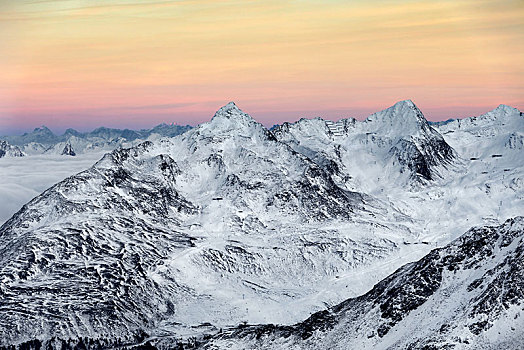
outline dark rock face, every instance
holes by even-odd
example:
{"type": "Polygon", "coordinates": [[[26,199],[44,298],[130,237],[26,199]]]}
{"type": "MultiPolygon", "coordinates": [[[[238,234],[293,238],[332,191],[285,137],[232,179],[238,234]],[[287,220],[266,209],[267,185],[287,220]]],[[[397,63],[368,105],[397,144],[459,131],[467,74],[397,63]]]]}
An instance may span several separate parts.
{"type": "Polygon", "coordinates": [[[402,171],[407,170],[414,174],[414,175],[418,175],[427,180],[432,180],[432,176],[431,174],[429,165],[426,159],[413,142],[405,140],[400,140],[395,146],[390,149],[390,154],[398,161],[401,166],[402,171]]]}
{"type": "Polygon", "coordinates": [[[516,133],[512,133],[508,138],[504,146],[510,149],[517,149],[519,150],[524,148],[524,137],[523,135],[519,135],[516,133]]]}
{"type": "Polygon", "coordinates": [[[304,179],[278,191],[268,203],[269,206],[276,206],[284,210],[290,207],[294,207],[298,208],[308,220],[325,220],[329,218],[349,218],[355,210],[357,210],[363,201],[363,197],[360,193],[345,191],[340,189],[323,169],[312,163],[304,172],[304,179]]]}
{"type": "Polygon", "coordinates": [[[76,156],[76,154],[72,147],[70,143],[67,143],[61,153],[61,155],[76,156]]]}
{"type": "Polygon", "coordinates": [[[395,158],[399,163],[402,169],[408,170],[416,180],[417,177],[430,181],[435,179],[435,168],[442,166],[446,167],[452,163],[456,157],[454,150],[448,145],[440,135],[432,135],[432,137],[416,142],[403,139],[399,140],[397,144],[390,149],[391,157],[395,158]]]}

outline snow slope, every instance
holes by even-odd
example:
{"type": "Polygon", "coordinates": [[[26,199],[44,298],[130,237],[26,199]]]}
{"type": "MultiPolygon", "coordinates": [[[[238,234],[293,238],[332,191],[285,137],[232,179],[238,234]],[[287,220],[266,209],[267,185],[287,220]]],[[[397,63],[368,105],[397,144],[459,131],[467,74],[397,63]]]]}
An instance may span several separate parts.
{"type": "Polygon", "coordinates": [[[210,349],[422,349],[519,349],[524,343],[524,323],[522,319],[524,299],[524,217],[516,217],[497,227],[481,227],[472,229],[445,247],[434,250],[421,260],[404,266],[377,284],[371,291],[357,298],[349,299],[338,305],[313,315],[305,321],[290,327],[266,325],[240,327],[223,331],[210,340],[204,342],[197,348],[210,349]]]}

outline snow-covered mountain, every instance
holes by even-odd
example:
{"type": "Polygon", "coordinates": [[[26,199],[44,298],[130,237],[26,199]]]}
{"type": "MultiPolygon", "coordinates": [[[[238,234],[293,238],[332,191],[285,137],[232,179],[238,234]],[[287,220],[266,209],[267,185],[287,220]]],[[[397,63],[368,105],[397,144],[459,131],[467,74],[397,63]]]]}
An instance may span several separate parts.
{"type": "MultiPolygon", "coordinates": [[[[436,127],[446,140],[460,155],[465,164],[464,173],[451,187],[459,189],[460,184],[463,188],[462,196],[483,192],[482,196],[475,196],[474,200],[483,205],[498,204],[490,215],[485,216],[485,222],[495,221],[497,217],[503,217],[499,214],[506,207],[514,206],[522,211],[522,204],[524,200],[524,154],[523,150],[524,128],[524,114],[517,109],[505,105],[501,105],[492,111],[480,116],[456,120],[436,127]]],[[[519,214],[515,213],[506,217],[514,216],[519,214]]]]}
{"type": "Polygon", "coordinates": [[[509,168],[513,168],[512,163],[522,163],[524,159],[523,153],[524,147],[524,115],[517,109],[505,105],[501,105],[492,111],[480,116],[454,120],[442,125],[435,126],[445,137],[450,144],[460,149],[462,156],[473,163],[483,163],[487,171],[491,167],[496,167],[494,162],[507,164],[509,168]]]}
{"type": "Polygon", "coordinates": [[[5,141],[1,140],[0,141],[0,158],[5,157],[22,157],[26,155],[21,151],[19,147],[15,146],[12,145],[5,141]]]}
{"type": "Polygon", "coordinates": [[[189,131],[177,139],[160,141],[162,151],[171,153],[173,158],[184,170],[179,183],[180,191],[193,202],[201,206],[208,205],[216,197],[223,198],[218,202],[230,204],[235,211],[241,209],[248,215],[254,213],[274,212],[280,214],[284,211],[291,216],[298,215],[301,221],[311,221],[338,217],[347,218],[362,206],[363,200],[361,194],[340,190],[325,170],[301,154],[294,151],[286,145],[276,140],[271,132],[230,103],[219,110],[209,123],[205,123],[189,131]]]}
{"type": "Polygon", "coordinates": [[[14,145],[22,146],[32,142],[41,144],[46,145],[50,145],[55,143],[59,141],[60,137],[54,134],[50,129],[45,126],[35,128],[31,133],[25,133],[19,136],[3,136],[2,138],[14,145]]]}
{"type": "Polygon", "coordinates": [[[156,143],[147,142],[128,150],[118,150],[106,156],[91,169],[63,181],[30,202],[0,228],[0,241],[3,309],[0,324],[4,344],[26,341],[40,335],[55,335],[66,339],[79,336],[133,339],[142,331],[157,332],[209,322],[219,326],[246,320],[295,321],[326,304],[314,295],[323,288],[322,279],[332,279],[337,272],[350,271],[359,266],[369,266],[398,251],[403,238],[413,234],[401,225],[375,227],[376,223],[390,214],[370,197],[338,188],[325,171],[312,161],[275,139],[269,131],[242,112],[232,103],[217,111],[212,120],[173,139],[163,139],[156,143]],[[290,305],[282,311],[281,306],[286,299],[290,305]],[[148,297],[145,301],[139,296],[146,291],[148,297]],[[293,303],[306,304],[297,310],[293,303]],[[288,279],[295,275],[303,275],[294,281],[288,279]],[[47,315],[43,324],[38,315],[47,315]],[[243,295],[242,301],[237,300],[240,291],[243,295]]]}
{"type": "Polygon", "coordinates": [[[180,125],[168,124],[163,123],[151,129],[134,130],[126,129],[117,129],[101,127],[89,132],[82,133],[70,128],[65,131],[63,135],[56,135],[50,129],[45,126],[33,129],[35,131],[18,136],[7,136],[1,137],[14,145],[20,147],[25,152],[30,155],[39,154],[63,154],[63,150],[67,147],[73,149],[75,153],[93,152],[103,150],[110,151],[119,147],[130,147],[148,139],[154,139],[160,137],[174,137],[192,128],[188,125],[184,126],[180,125]]]}
{"type": "MultiPolygon", "coordinates": [[[[504,148],[502,156],[489,159],[517,159],[506,172],[507,164],[493,163],[490,174],[479,174],[464,145],[429,125],[412,101],[403,101],[360,122],[350,118],[334,123],[318,118],[280,126],[270,131],[232,104],[220,108],[211,120],[177,136],[147,141],[128,149],[116,149],[89,169],[62,181],[28,203],[0,228],[0,347],[57,338],[76,345],[81,337],[105,346],[140,343],[143,339],[180,339],[246,323],[294,325],[314,313],[363,294],[402,265],[417,260],[437,246],[444,246],[474,225],[499,222],[523,213],[523,167],[514,148],[504,148]]],[[[69,131],[70,148],[76,152],[75,135],[69,131]]],[[[511,132],[522,132],[522,124],[511,124],[511,132]]],[[[62,347],[62,342],[56,339],[53,347],[62,347]]],[[[68,143],[56,147],[63,152],[68,143]]]]}
{"type": "Polygon", "coordinates": [[[67,142],[62,151],[61,154],[62,155],[76,156],[76,154],[70,142],[67,142]]]}
{"type": "Polygon", "coordinates": [[[418,108],[410,100],[399,102],[393,106],[362,121],[343,119],[335,123],[320,118],[312,119],[302,119],[294,124],[286,123],[273,129],[276,138],[313,160],[326,169],[331,169],[335,182],[343,188],[366,193],[391,205],[421,223],[424,232],[434,232],[432,239],[445,243],[470,227],[472,223],[490,223],[519,215],[524,192],[522,184],[524,168],[523,153],[518,150],[519,138],[524,129],[523,118],[518,110],[508,107],[500,107],[484,116],[449,122],[441,126],[429,125],[418,108]],[[479,128],[486,134],[492,129],[493,136],[478,136],[479,128]],[[435,214],[434,219],[428,221],[427,212],[435,214]],[[474,120],[485,120],[482,124],[468,122],[474,120]],[[458,125],[462,125],[461,130],[454,132],[458,125]],[[479,159],[479,152],[483,152],[483,158],[479,159]],[[455,213],[468,213],[458,217],[455,213]]]}
{"type": "Polygon", "coordinates": [[[495,227],[481,227],[472,229],[445,247],[434,250],[419,261],[405,265],[379,283],[369,292],[359,297],[350,299],[328,309],[314,314],[305,321],[292,326],[259,325],[238,327],[221,332],[212,339],[202,342],[198,348],[209,349],[444,349],[454,348],[467,349],[519,349],[524,343],[523,303],[524,299],[524,216],[506,221],[503,225],[495,227]]]}
{"type": "Polygon", "coordinates": [[[387,109],[372,115],[362,122],[352,118],[340,120],[336,123],[318,118],[310,120],[302,119],[294,124],[286,123],[273,129],[274,133],[279,140],[288,144],[297,151],[306,154],[321,164],[334,170],[344,184],[351,188],[363,188],[369,191],[374,191],[379,183],[397,184],[426,182],[440,178],[448,168],[453,168],[457,155],[440,134],[428,124],[422,113],[410,100],[399,102],[387,109]]]}

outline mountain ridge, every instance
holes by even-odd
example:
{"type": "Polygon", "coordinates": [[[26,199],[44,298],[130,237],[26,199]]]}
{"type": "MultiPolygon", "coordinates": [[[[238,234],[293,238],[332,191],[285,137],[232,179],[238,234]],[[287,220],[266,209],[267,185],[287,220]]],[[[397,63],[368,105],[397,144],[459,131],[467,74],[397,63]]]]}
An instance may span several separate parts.
{"type": "MultiPolygon", "coordinates": [[[[394,171],[408,174],[409,179],[402,179],[398,181],[418,182],[431,181],[440,177],[440,172],[453,166],[456,161],[456,153],[446,142],[440,133],[429,125],[422,113],[411,100],[404,100],[380,112],[375,113],[363,121],[358,121],[352,118],[340,120],[334,124],[321,118],[309,119],[302,119],[295,123],[286,123],[273,129],[273,133],[282,141],[301,151],[318,158],[320,162],[335,162],[337,169],[344,170],[356,166],[351,159],[343,159],[346,154],[358,151],[369,154],[369,158],[376,158],[375,163],[380,161],[385,168],[400,169],[394,171]]],[[[353,178],[356,176],[349,171],[341,176],[353,178]]],[[[366,176],[376,171],[368,170],[366,176]]]]}
{"type": "Polygon", "coordinates": [[[191,129],[192,127],[188,125],[167,124],[163,123],[156,126],[150,129],[145,129],[137,130],[100,127],[88,132],[79,132],[75,129],[69,128],[61,135],[54,134],[50,129],[45,126],[37,127],[32,131],[19,136],[13,135],[0,137],[11,144],[20,148],[26,153],[30,155],[37,154],[62,154],[63,149],[69,144],[75,149],[76,153],[90,152],[104,149],[109,151],[119,147],[127,147],[150,138],[163,137],[172,137],[191,129]]]}

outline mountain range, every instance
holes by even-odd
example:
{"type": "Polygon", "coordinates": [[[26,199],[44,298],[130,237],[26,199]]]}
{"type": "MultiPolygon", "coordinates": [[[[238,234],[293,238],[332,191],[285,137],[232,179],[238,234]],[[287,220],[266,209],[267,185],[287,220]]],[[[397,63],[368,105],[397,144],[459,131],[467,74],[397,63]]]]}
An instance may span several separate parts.
{"type": "MultiPolygon", "coordinates": [[[[151,138],[164,137],[172,137],[180,134],[190,129],[192,126],[186,125],[167,124],[163,123],[149,129],[135,130],[100,127],[90,132],[79,132],[74,129],[69,128],[61,135],[57,135],[45,126],[35,128],[32,132],[19,135],[2,136],[0,139],[4,142],[26,154],[58,154],[74,156],[79,153],[101,150],[109,151],[121,147],[128,147],[151,138]]],[[[7,156],[21,156],[12,154],[14,155],[4,154],[7,156]]]]}
{"type": "Polygon", "coordinates": [[[335,123],[318,118],[280,125],[269,130],[231,103],[218,110],[211,120],[176,136],[150,139],[130,148],[116,148],[90,168],[55,185],[22,207],[0,230],[0,346],[64,348],[136,347],[271,348],[498,348],[517,348],[524,330],[520,318],[523,302],[522,258],[524,178],[522,148],[524,117],[520,111],[504,105],[483,116],[430,125],[413,102],[407,99],[362,121],[346,118],[335,123]]]}

